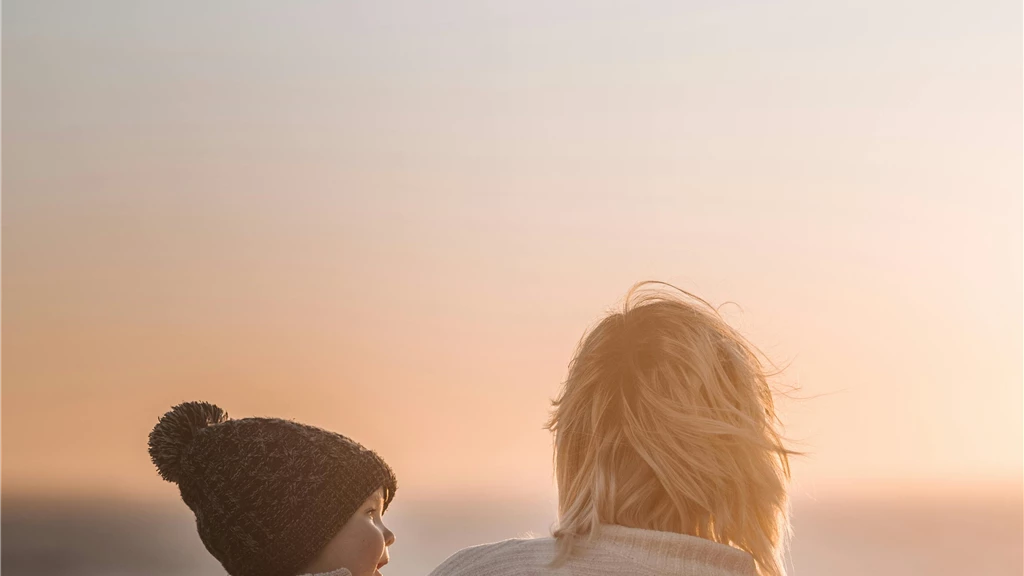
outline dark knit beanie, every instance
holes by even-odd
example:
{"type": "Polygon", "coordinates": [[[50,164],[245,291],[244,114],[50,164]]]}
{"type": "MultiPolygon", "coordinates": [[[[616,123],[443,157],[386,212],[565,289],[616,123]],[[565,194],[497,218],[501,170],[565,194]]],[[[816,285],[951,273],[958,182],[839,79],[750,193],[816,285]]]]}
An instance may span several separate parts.
{"type": "Polygon", "coordinates": [[[379,456],[349,438],[336,433],[282,419],[254,418],[232,420],[218,407],[208,403],[192,402],[176,406],[162,417],[149,436],[149,453],[162,478],[178,485],[183,500],[195,514],[198,532],[205,546],[231,576],[296,576],[309,565],[368,497],[383,487],[385,511],[397,488],[395,474],[379,456]]]}

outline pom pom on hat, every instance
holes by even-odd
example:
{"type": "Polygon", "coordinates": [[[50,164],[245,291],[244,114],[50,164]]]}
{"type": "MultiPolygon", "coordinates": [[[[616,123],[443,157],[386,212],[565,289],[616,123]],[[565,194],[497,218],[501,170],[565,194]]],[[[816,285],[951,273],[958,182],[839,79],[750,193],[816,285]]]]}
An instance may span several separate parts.
{"type": "Polygon", "coordinates": [[[150,456],[162,478],[170,482],[178,483],[181,476],[181,458],[197,434],[207,427],[227,421],[229,417],[225,411],[215,405],[204,402],[188,402],[176,406],[162,416],[150,434],[148,443],[150,456]]]}

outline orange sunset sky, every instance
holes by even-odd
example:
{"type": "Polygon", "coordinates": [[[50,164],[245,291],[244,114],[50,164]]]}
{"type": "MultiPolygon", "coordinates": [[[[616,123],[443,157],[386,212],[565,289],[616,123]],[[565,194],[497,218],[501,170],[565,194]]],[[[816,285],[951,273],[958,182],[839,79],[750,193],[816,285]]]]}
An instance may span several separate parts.
{"type": "Polygon", "coordinates": [[[1022,182],[1020,4],[896,1],[851,3],[783,2],[785,9],[750,2],[424,3],[310,3],[301,11],[284,2],[5,2],[3,16],[3,287],[2,444],[4,494],[160,498],[174,494],[149,463],[145,438],[158,417],[175,403],[200,399],[218,403],[234,416],[283,416],[337,430],[375,448],[394,466],[408,495],[489,492],[534,494],[552,490],[550,440],[542,425],[578,338],[639,279],[665,279],[720,305],[727,316],[775,361],[790,364],[778,384],[800,386],[802,400],[779,401],[794,447],[810,453],[793,464],[798,492],[948,482],[1020,486],[1022,470],[1022,182]]]}

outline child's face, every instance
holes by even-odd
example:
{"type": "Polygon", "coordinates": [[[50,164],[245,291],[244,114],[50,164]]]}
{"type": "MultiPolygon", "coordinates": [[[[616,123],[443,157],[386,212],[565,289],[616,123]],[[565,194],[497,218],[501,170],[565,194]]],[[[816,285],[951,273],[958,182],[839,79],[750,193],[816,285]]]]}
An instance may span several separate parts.
{"type": "Polygon", "coordinates": [[[355,576],[380,576],[379,568],[389,561],[387,548],[395,541],[395,536],[382,522],[381,512],[383,508],[383,490],[378,490],[365,501],[323,550],[307,571],[311,573],[321,573],[346,568],[355,576]]]}

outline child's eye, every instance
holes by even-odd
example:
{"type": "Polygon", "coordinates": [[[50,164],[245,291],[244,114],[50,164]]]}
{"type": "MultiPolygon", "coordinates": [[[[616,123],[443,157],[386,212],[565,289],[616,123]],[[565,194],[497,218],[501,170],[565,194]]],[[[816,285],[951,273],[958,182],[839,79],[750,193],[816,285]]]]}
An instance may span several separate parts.
{"type": "Polygon", "coordinates": [[[377,510],[376,508],[369,508],[371,509],[367,510],[367,514],[371,514],[370,515],[374,514],[377,510]]]}

